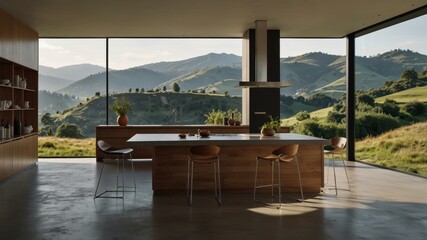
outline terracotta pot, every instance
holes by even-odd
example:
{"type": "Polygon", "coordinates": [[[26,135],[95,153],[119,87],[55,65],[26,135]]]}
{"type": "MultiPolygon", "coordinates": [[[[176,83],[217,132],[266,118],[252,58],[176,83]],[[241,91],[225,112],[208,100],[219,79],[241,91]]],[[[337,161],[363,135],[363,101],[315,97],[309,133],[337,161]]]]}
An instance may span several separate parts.
{"type": "Polygon", "coordinates": [[[228,125],[230,126],[234,126],[235,122],[235,120],[231,118],[229,119],[228,120],[228,125]]]}
{"type": "Polygon", "coordinates": [[[117,124],[120,126],[127,126],[127,125],[129,121],[128,117],[126,116],[128,115],[123,115],[125,116],[118,116],[117,119],[117,124]]]}
{"type": "Polygon", "coordinates": [[[265,136],[274,136],[275,132],[275,130],[273,129],[262,129],[261,132],[262,135],[265,136]]]}
{"type": "Polygon", "coordinates": [[[235,121],[234,125],[237,126],[241,126],[241,122],[237,120],[238,121],[235,121]]]}

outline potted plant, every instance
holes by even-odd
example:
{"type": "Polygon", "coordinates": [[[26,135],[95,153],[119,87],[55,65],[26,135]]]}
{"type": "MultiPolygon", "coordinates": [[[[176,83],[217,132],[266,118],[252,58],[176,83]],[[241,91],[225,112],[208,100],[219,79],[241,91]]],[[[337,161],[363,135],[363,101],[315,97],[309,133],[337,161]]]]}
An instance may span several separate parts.
{"type": "Polygon", "coordinates": [[[114,102],[112,106],[112,110],[116,113],[117,117],[117,121],[118,125],[123,126],[127,126],[127,125],[129,121],[127,114],[131,109],[131,103],[124,97],[122,97],[120,101],[118,98],[114,98],[114,102]]]}
{"type": "Polygon", "coordinates": [[[281,120],[278,118],[274,119],[270,114],[269,116],[269,120],[262,125],[261,128],[261,134],[264,136],[274,136],[275,132],[279,132],[280,130],[281,124],[281,120]]]}

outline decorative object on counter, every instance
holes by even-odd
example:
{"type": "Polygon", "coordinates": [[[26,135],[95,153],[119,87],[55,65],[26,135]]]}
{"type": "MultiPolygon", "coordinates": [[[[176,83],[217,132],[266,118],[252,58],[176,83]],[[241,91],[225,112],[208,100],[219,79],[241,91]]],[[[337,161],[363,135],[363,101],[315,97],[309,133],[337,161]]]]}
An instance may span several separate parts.
{"type": "Polygon", "coordinates": [[[3,139],[5,139],[6,138],[5,131],[4,123],[4,119],[1,119],[0,132],[0,140],[3,139]]]}
{"type": "Polygon", "coordinates": [[[16,87],[20,87],[21,82],[22,78],[18,75],[16,75],[14,85],[16,87]]]}
{"type": "Polygon", "coordinates": [[[230,126],[234,126],[235,120],[234,121],[233,117],[232,117],[228,119],[228,125],[230,126]]]}
{"type": "Polygon", "coordinates": [[[18,75],[16,75],[15,79],[14,86],[17,87],[21,88],[26,89],[27,85],[27,81],[26,78],[23,78],[18,75]]]}
{"type": "Polygon", "coordinates": [[[29,101],[24,101],[24,108],[26,109],[30,108],[29,101]]]}
{"type": "Polygon", "coordinates": [[[0,79],[0,84],[5,85],[9,85],[10,81],[9,79],[0,79]]]}
{"type": "Polygon", "coordinates": [[[4,124],[5,138],[6,139],[12,138],[13,132],[11,128],[10,122],[8,121],[4,124]]]}
{"type": "Polygon", "coordinates": [[[224,126],[228,125],[228,117],[224,117],[223,120],[223,125],[226,125],[224,126]]]}
{"type": "Polygon", "coordinates": [[[1,100],[0,103],[0,109],[9,109],[12,105],[12,101],[10,100],[1,100]]]}
{"type": "Polygon", "coordinates": [[[179,138],[184,139],[185,139],[187,135],[184,133],[179,133],[178,137],[179,135],[179,138]]]}
{"type": "Polygon", "coordinates": [[[14,128],[13,126],[14,132],[14,136],[16,137],[21,135],[21,123],[18,118],[15,118],[14,123],[14,128]]]}
{"type": "Polygon", "coordinates": [[[226,114],[227,114],[228,120],[228,125],[233,126],[240,126],[241,124],[241,113],[236,109],[229,109],[226,114]]]}
{"type": "Polygon", "coordinates": [[[33,129],[32,125],[27,125],[26,122],[23,128],[23,133],[26,134],[30,134],[33,130],[33,129]]]}
{"type": "Polygon", "coordinates": [[[27,85],[27,80],[24,78],[20,83],[20,87],[24,89],[26,89],[27,85]]]}
{"type": "Polygon", "coordinates": [[[211,134],[212,133],[208,130],[204,129],[200,129],[199,132],[199,136],[203,138],[209,137],[211,134]]]}
{"type": "Polygon", "coordinates": [[[264,136],[274,136],[275,132],[279,132],[280,131],[281,121],[279,118],[275,119],[270,115],[269,116],[269,120],[262,125],[261,128],[261,134],[264,136]]]}
{"type": "Polygon", "coordinates": [[[131,112],[131,103],[124,97],[120,100],[117,98],[116,97],[112,106],[112,110],[116,113],[117,117],[117,124],[120,126],[127,126],[127,125],[129,121],[127,114],[130,110],[131,112]]]}

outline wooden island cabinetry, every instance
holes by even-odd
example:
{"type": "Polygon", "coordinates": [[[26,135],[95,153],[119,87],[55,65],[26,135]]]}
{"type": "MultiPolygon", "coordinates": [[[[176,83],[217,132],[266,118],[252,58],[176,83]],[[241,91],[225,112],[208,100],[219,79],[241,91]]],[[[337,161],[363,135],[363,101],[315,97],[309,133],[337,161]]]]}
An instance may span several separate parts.
{"type": "Polygon", "coordinates": [[[0,146],[0,180],[4,179],[36,163],[37,159],[38,105],[38,34],[5,12],[0,9],[0,80],[9,80],[10,83],[0,82],[0,119],[3,125],[11,126],[6,130],[0,127],[0,146]],[[31,126],[33,128],[31,132],[24,131],[24,126],[31,126]],[[21,127],[14,131],[14,124],[21,127]]]}

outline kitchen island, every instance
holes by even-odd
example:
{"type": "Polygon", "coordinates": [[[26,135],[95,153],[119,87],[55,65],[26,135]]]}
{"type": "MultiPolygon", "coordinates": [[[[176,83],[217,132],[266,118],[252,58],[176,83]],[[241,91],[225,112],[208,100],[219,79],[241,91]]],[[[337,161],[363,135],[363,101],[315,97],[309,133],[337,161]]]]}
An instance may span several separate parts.
{"type": "MultiPolygon", "coordinates": [[[[323,185],[323,146],[329,144],[329,140],[297,134],[287,133],[279,133],[271,137],[266,137],[259,134],[214,134],[206,138],[195,136],[188,136],[181,140],[177,134],[136,134],[126,142],[130,147],[153,147],[153,158],[152,187],[154,191],[161,191],[182,190],[186,189],[187,167],[187,155],[191,146],[209,144],[214,144],[221,147],[220,158],[221,182],[223,191],[244,192],[249,192],[253,190],[256,157],[270,154],[273,149],[285,144],[299,144],[299,158],[303,188],[305,192],[314,192],[318,193],[323,185]]],[[[282,165],[282,185],[284,190],[290,192],[299,191],[299,186],[295,163],[282,165]]],[[[196,189],[213,189],[213,167],[202,165],[194,168],[194,178],[198,180],[194,187],[196,189]]],[[[271,164],[265,163],[259,165],[259,184],[271,184],[271,164]]]]}

